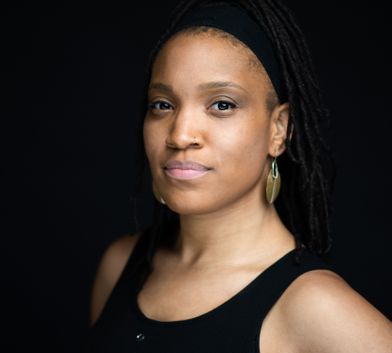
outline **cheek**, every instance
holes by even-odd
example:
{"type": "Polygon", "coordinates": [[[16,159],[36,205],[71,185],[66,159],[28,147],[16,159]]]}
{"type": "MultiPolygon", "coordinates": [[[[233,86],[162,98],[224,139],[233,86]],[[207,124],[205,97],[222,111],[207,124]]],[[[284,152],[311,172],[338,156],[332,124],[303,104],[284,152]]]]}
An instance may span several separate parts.
{"type": "Polygon", "coordinates": [[[144,125],[143,126],[143,136],[144,146],[148,160],[150,161],[150,164],[157,156],[158,151],[159,153],[159,148],[161,137],[157,132],[159,131],[151,122],[145,121],[144,125]]]}
{"type": "Polygon", "coordinates": [[[247,168],[257,173],[259,173],[263,167],[268,151],[268,136],[265,125],[259,123],[243,126],[245,127],[239,127],[234,131],[227,132],[223,135],[219,136],[219,141],[215,142],[220,145],[223,153],[221,155],[222,159],[219,161],[222,166],[230,167],[234,173],[243,177],[245,170],[238,174],[239,168],[247,168]]]}

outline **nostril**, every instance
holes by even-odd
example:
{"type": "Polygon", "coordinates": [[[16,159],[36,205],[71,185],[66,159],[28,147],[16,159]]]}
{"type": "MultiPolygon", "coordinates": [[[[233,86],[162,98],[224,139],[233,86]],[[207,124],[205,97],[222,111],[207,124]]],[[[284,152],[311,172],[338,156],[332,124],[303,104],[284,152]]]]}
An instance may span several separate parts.
{"type": "Polygon", "coordinates": [[[168,137],[165,141],[166,146],[173,149],[185,149],[191,146],[194,146],[199,147],[200,143],[196,137],[184,136],[178,136],[175,138],[171,137],[168,137]]]}

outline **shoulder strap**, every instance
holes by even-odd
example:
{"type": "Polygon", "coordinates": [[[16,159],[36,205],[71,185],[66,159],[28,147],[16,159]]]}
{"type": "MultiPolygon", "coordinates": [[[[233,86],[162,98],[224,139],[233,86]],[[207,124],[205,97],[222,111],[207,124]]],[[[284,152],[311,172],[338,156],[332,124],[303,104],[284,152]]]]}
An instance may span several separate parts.
{"type": "Polygon", "coordinates": [[[300,264],[295,261],[296,252],[291,252],[285,256],[263,272],[261,276],[256,280],[252,289],[246,292],[244,296],[240,298],[239,304],[230,309],[236,312],[230,314],[243,318],[242,326],[253,332],[253,336],[256,344],[258,345],[260,330],[265,317],[276,302],[295,279],[301,275],[312,270],[326,269],[327,270],[333,270],[332,265],[328,264],[317,255],[303,248],[300,258],[300,264]]]}

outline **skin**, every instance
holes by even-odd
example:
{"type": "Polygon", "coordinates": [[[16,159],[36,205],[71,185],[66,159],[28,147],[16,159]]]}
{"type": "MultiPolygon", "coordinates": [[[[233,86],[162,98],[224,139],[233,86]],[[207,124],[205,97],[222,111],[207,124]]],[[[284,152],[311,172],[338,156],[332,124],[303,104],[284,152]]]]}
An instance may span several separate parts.
{"type": "MultiPolygon", "coordinates": [[[[138,306],[147,317],[162,321],[186,320],[212,310],[232,297],[269,266],[295,247],[293,236],[281,221],[273,205],[268,204],[265,199],[265,182],[271,166],[271,157],[284,153],[284,141],[287,135],[289,108],[287,104],[275,104],[271,107],[271,84],[261,65],[254,65],[255,56],[247,48],[210,33],[189,34],[184,32],[170,39],[159,52],[153,67],[149,92],[150,108],[145,118],[144,131],[145,147],[153,179],[168,207],[180,215],[180,229],[177,242],[172,249],[158,249],[154,256],[154,269],[138,295],[138,306]],[[191,159],[208,166],[212,169],[200,179],[182,181],[171,179],[161,166],[170,159],[191,159]],[[207,84],[213,82],[230,82],[237,86],[208,88],[207,84]],[[195,136],[198,143],[193,145],[195,136]]],[[[287,289],[271,309],[264,320],[260,334],[260,352],[267,353],[367,352],[390,353],[392,345],[391,322],[354,290],[336,273],[325,270],[312,270],[298,277],[287,289]]],[[[92,295],[92,323],[97,319],[137,239],[139,235],[123,237],[111,245],[106,252],[99,267],[92,295]]]]}
{"type": "Polygon", "coordinates": [[[245,253],[254,252],[256,243],[277,253],[294,248],[292,237],[280,221],[273,205],[267,204],[265,197],[265,183],[271,164],[271,156],[277,156],[283,152],[288,120],[288,104],[279,105],[271,112],[266,103],[271,90],[271,85],[264,72],[249,64],[250,51],[213,35],[181,35],[171,39],[160,52],[153,67],[148,100],[152,106],[145,117],[144,130],[145,148],[154,182],[169,208],[180,214],[181,230],[177,246],[183,260],[189,262],[218,259],[232,263],[235,257],[242,259],[245,253]],[[167,176],[162,166],[169,159],[194,160],[212,168],[204,177],[190,181],[179,181],[167,176]],[[237,87],[205,88],[210,82],[229,82],[237,87]],[[197,138],[198,144],[193,146],[193,137],[197,138]],[[243,232],[248,235],[239,237],[243,232]]]}

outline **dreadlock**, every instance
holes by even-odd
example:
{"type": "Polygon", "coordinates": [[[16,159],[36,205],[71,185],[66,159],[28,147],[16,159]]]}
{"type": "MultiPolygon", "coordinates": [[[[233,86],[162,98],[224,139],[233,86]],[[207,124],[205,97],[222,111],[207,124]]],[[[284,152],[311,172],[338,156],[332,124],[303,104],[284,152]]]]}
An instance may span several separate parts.
{"type": "MultiPolygon", "coordinates": [[[[302,243],[312,252],[324,257],[329,252],[332,242],[330,224],[330,218],[332,209],[331,200],[335,178],[335,166],[331,151],[322,134],[321,124],[325,123],[329,124],[329,114],[323,103],[310,53],[303,34],[289,10],[278,0],[236,0],[262,28],[267,34],[275,47],[277,56],[283,75],[290,111],[288,130],[288,137],[285,142],[287,152],[280,156],[279,167],[284,178],[279,197],[275,202],[275,206],[283,223],[294,235],[296,246],[296,262],[300,262],[302,243]]],[[[157,247],[174,243],[179,226],[179,218],[177,214],[155,200],[152,225],[143,230],[140,240],[136,246],[142,255],[134,268],[135,273],[139,278],[139,287],[152,270],[152,258],[157,247]]],[[[159,51],[169,37],[178,22],[186,12],[196,6],[202,6],[223,1],[203,0],[183,0],[175,8],[167,28],[151,52],[147,65],[147,79],[144,86],[146,93],[150,79],[152,66],[159,51]]],[[[146,161],[141,132],[139,135],[139,146],[142,157],[139,185],[143,184],[146,161]]],[[[143,103],[144,113],[147,103],[145,93],[143,103]]],[[[140,121],[139,132],[142,128],[142,121],[140,121]]]]}

